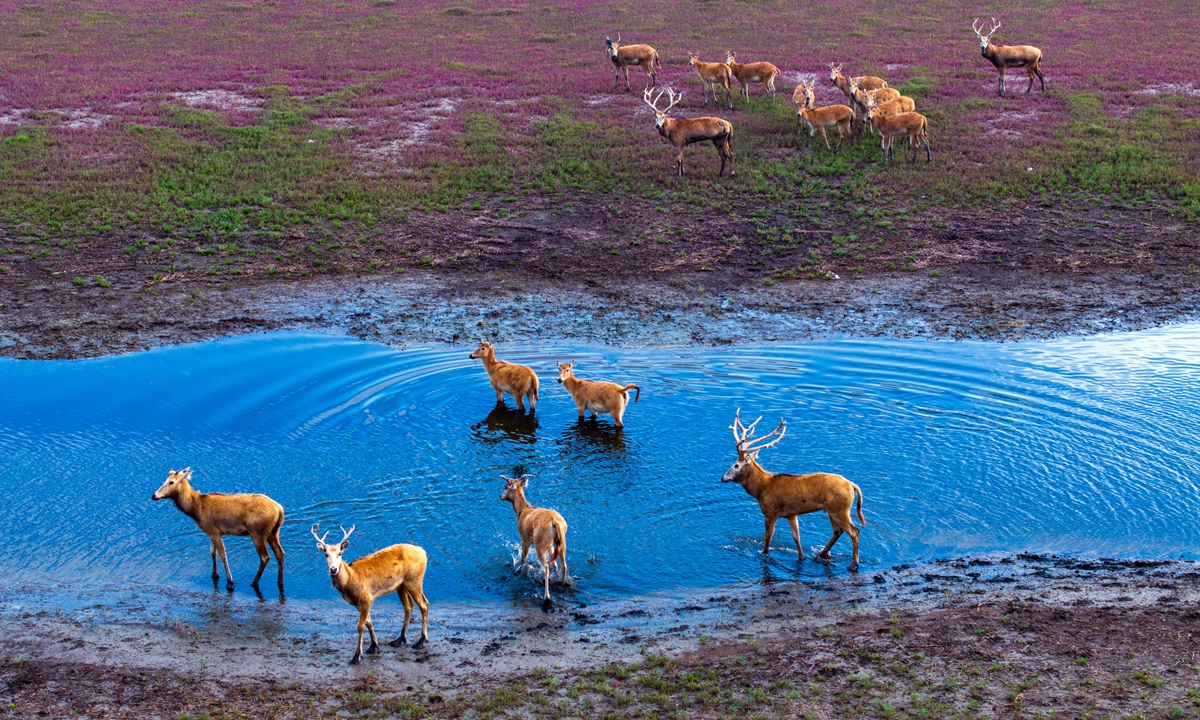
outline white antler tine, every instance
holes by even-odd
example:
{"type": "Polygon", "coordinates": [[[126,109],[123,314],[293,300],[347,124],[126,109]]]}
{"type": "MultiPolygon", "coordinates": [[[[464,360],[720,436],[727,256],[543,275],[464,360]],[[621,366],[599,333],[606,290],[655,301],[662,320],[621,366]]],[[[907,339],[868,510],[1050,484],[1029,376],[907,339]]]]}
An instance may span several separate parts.
{"type": "Polygon", "coordinates": [[[328,529],[323,536],[317,536],[317,532],[319,531],[319,522],[318,524],[313,525],[310,531],[315,539],[321,544],[325,544],[325,539],[329,533],[328,529]]]}
{"type": "Polygon", "coordinates": [[[748,438],[752,437],[755,430],[755,428],[762,418],[760,415],[755,421],[748,426],[745,426],[745,433],[744,437],[748,438]]]}
{"type": "Polygon", "coordinates": [[[352,533],[355,531],[356,525],[352,525],[349,531],[346,531],[340,524],[338,529],[342,529],[344,535],[341,542],[346,542],[352,533]]]}

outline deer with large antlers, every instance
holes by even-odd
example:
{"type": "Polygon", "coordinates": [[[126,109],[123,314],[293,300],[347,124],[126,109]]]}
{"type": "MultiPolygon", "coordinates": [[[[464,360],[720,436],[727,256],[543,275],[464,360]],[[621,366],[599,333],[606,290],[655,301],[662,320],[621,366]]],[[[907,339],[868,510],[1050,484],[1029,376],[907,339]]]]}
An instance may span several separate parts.
{"type": "Polygon", "coordinates": [[[737,460],[722,478],[722,482],[736,482],[758,501],[765,520],[763,554],[769,553],[776,522],[781,517],[788,520],[800,559],[805,557],[799,534],[798,516],[821,510],[826,511],[834,533],[817,557],[828,558],[830,549],[843,533],[850,534],[853,546],[853,556],[849,570],[856,571],[859,564],[859,528],[852,523],[851,511],[856,495],[858,500],[857,514],[860,524],[865,525],[862,509],[862,493],[860,487],[840,475],[825,473],[799,475],[767,472],[757,463],[757,456],[763,450],[779,443],[787,432],[784,419],[775,430],[759,439],[753,437],[760,418],[747,426],[741,422],[739,409],[732,426],[737,452],[737,460]]]}
{"type": "Polygon", "coordinates": [[[882,115],[874,104],[869,104],[867,110],[867,119],[879,132],[884,153],[883,163],[893,159],[893,140],[897,137],[908,136],[910,144],[914,152],[912,161],[914,164],[919,150],[918,145],[923,144],[927,154],[927,162],[931,162],[931,156],[928,132],[928,121],[926,117],[916,112],[908,112],[892,115],[882,115]]]}
{"type": "Polygon", "coordinates": [[[623,415],[629,403],[629,389],[635,389],[634,403],[640,400],[640,386],[630,383],[624,386],[609,381],[593,381],[576,378],[573,373],[574,361],[564,363],[556,361],[559,371],[558,381],[569,393],[577,406],[579,420],[583,420],[585,412],[590,412],[594,419],[599,413],[612,414],[616,428],[623,427],[623,415]]]}
{"type": "Polygon", "coordinates": [[[180,471],[171,470],[167,479],[152,495],[152,500],[172,499],[179,510],[194,520],[199,528],[209,537],[212,560],[212,579],[215,587],[219,579],[217,560],[218,554],[224,565],[228,591],[234,589],[226,553],[223,536],[250,536],[260,559],[260,566],[251,584],[256,589],[269,561],[268,544],[274,552],[278,566],[278,586],[283,588],[284,554],[278,536],[284,519],[283,506],[263,494],[249,494],[199,493],[190,486],[192,469],[186,468],[180,471]]]}
{"type": "Polygon", "coordinates": [[[684,150],[686,146],[698,142],[711,141],[722,159],[718,177],[722,177],[728,160],[732,177],[737,173],[733,168],[733,152],[731,146],[733,127],[729,121],[714,117],[686,118],[671,118],[666,114],[682,100],[682,93],[676,94],[672,89],[668,88],[652,98],[652,91],[648,89],[644,92],[644,102],[655,111],[655,127],[663,138],[678,149],[677,164],[677,173],[681,178],[684,173],[684,150]],[[657,104],[665,91],[668,95],[669,105],[664,109],[658,109],[657,104]]]}
{"type": "Polygon", "coordinates": [[[725,64],[730,68],[732,76],[737,79],[747,104],[749,100],[749,84],[754,83],[761,83],[771,95],[772,103],[774,105],[776,93],[775,81],[780,75],[779,68],[768,62],[738,63],[734,52],[727,50],[727,56],[725,64]]]}
{"type": "Polygon", "coordinates": [[[1041,49],[1031,46],[998,46],[991,43],[991,38],[1001,25],[992,17],[992,28],[985,33],[977,17],[972,26],[980,42],[981,55],[992,63],[998,72],[998,95],[1003,96],[1005,85],[1005,68],[1025,68],[1029,79],[1026,94],[1031,91],[1035,75],[1040,80],[1041,90],[1045,93],[1045,81],[1040,65],[1042,57],[1041,49]]]}
{"type": "Polygon", "coordinates": [[[346,564],[343,555],[348,546],[348,539],[355,529],[353,525],[348,532],[342,527],[343,537],[337,544],[326,544],[328,532],[318,537],[319,523],[309,530],[317,542],[317,549],[325,554],[331,582],[345,600],[359,611],[356,650],[349,664],[358,664],[363,654],[363,631],[365,626],[369,632],[371,643],[365,652],[369,655],[379,653],[379,646],[370,615],[373,600],[395,591],[404,607],[404,620],[400,635],[388,645],[399,647],[407,644],[407,628],[412,617],[414,603],[419,607],[422,617],[421,638],[413,645],[414,649],[422,649],[428,638],[428,601],[423,592],[423,583],[427,562],[426,552],[418,546],[406,544],[396,544],[346,564]]]}
{"type": "Polygon", "coordinates": [[[647,75],[647,88],[658,86],[656,69],[662,69],[658,52],[651,46],[644,44],[639,44],[620,46],[620,32],[616,42],[607,37],[605,41],[608,57],[615,67],[614,78],[614,91],[617,90],[619,76],[623,71],[627,86],[627,92],[631,92],[629,77],[629,66],[640,66],[647,75]]]}
{"type": "Polygon", "coordinates": [[[517,518],[518,531],[521,539],[521,552],[513,574],[519,573],[526,561],[531,545],[543,572],[544,586],[543,608],[548,608],[551,602],[550,589],[550,574],[556,562],[560,563],[560,583],[570,585],[566,557],[566,543],[567,523],[559,513],[551,509],[533,507],[525,498],[524,490],[527,486],[530,475],[523,474],[516,478],[501,476],[506,482],[506,489],[499,499],[511,503],[517,518]]]}
{"type": "Polygon", "coordinates": [[[701,61],[697,53],[690,53],[690,63],[697,73],[704,84],[704,105],[707,106],[709,90],[711,91],[713,99],[715,105],[719,105],[716,94],[716,86],[719,85],[724,88],[727,98],[728,108],[732,111],[731,69],[725,63],[701,61]]]}
{"type": "Polygon", "coordinates": [[[537,408],[539,382],[535,372],[530,367],[496,359],[492,342],[481,340],[479,347],[469,355],[469,359],[481,359],[496,395],[497,404],[503,403],[503,395],[507,393],[512,395],[520,410],[524,411],[524,399],[528,398],[531,412],[537,408]]]}
{"type": "Polygon", "coordinates": [[[798,108],[797,123],[804,122],[809,126],[810,132],[807,145],[819,129],[828,148],[831,149],[826,131],[837,129],[839,138],[835,152],[839,151],[843,140],[850,134],[854,116],[853,108],[843,105],[833,105],[816,108],[813,83],[801,83],[797,88],[797,95],[802,94],[803,100],[797,99],[798,108]]]}

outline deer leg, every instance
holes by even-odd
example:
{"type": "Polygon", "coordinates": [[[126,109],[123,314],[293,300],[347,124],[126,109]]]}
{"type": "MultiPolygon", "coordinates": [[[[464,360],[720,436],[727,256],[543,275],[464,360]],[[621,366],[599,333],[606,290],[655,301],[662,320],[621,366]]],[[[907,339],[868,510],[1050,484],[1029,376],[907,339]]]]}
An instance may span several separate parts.
{"type": "Polygon", "coordinates": [[[1031,90],[1034,79],[1034,73],[1031,66],[1027,68],[1028,82],[1027,89],[1025,94],[1029,94],[1031,90]]]}
{"type": "Polygon", "coordinates": [[[413,645],[414,649],[419,649],[423,648],[428,639],[428,616],[429,604],[426,597],[423,592],[423,582],[419,581],[416,585],[413,596],[422,616],[422,623],[421,636],[418,641],[413,645]]]}
{"type": "Polygon", "coordinates": [[[522,394],[519,394],[514,392],[513,396],[518,408],[521,412],[525,411],[524,399],[522,394]]]}
{"type": "Polygon", "coordinates": [[[544,589],[544,602],[548,603],[551,599],[550,592],[550,578],[551,568],[549,562],[549,553],[544,553],[539,547],[535,551],[543,571],[544,589]]]}
{"type": "MultiPolygon", "coordinates": [[[[847,530],[850,535],[852,542],[852,561],[848,569],[852,572],[857,572],[859,564],[859,539],[860,529],[851,524],[847,530]]],[[[849,515],[849,511],[847,511],[847,516],[849,515]]]]}
{"type": "MultiPolygon", "coordinates": [[[[832,150],[832,148],[829,143],[826,129],[822,125],[821,130],[823,138],[827,147],[827,149],[832,150]]],[[[840,148],[840,142],[839,145],[840,148]]]]}
{"type": "Polygon", "coordinates": [[[514,575],[519,574],[526,561],[530,545],[528,541],[522,538],[520,557],[514,569],[514,575]]]}
{"type": "Polygon", "coordinates": [[[721,162],[718,177],[723,177],[726,164],[726,158],[724,145],[721,139],[714,139],[713,143],[719,155],[721,162]]]}
{"type": "Polygon", "coordinates": [[[1045,83],[1044,76],[1040,68],[1040,59],[1034,67],[1040,81],[1041,87],[1041,91],[1045,93],[1045,83]]]}
{"type": "Polygon", "coordinates": [[[214,544],[220,556],[224,566],[226,578],[226,589],[231,592],[234,588],[234,583],[232,580],[226,552],[222,537],[219,535],[214,538],[214,544]]]}
{"type": "Polygon", "coordinates": [[[627,85],[627,92],[631,92],[631,89],[629,75],[629,69],[627,65],[623,67],[623,72],[627,85]]]}
{"type": "Polygon", "coordinates": [[[614,92],[617,91],[618,87],[620,72],[620,67],[616,65],[614,72],[614,92]]]}
{"type": "Polygon", "coordinates": [[[407,629],[413,613],[413,599],[410,593],[406,587],[403,586],[397,590],[397,594],[401,601],[404,608],[404,618],[400,634],[396,639],[388,644],[393,647],[400,647],[406,645],[407,641],[406,637],[407,629]]]}
{"type": "Polygon", "coordinates": [[[267,539],[275,555],[278,567],[278,584],[281,589],[284,583],[284,560],[285,554],[282,548],[279,538],[279,526],[277,526],[273,534],[267,539]]]}
{"type": "Polygon", "coordinates": [[[1004,85],[1004,69],[1000,68],[998,76],[998,95],[1003,97],[1004,85]]]}
{"type": "Polygon", "coordinates": [[[368,614],[366,621],[366,626],[369,633],[371,642],[370,645],[365,652],[367,654],[379,654],[380,651],[376,635],[373,628],[373,623],[368,614]]]}
{"type": "Polygon", "coordinates": [[[269,562],[270,556],[267,550],[265,538],[252,536],[252,541],[260,559],[260,566],[251,584],[251,587],[257,589],[262,575],[266,567],[269,562]]]}
{"type": "Polygon", "coordinates": [[[762,554],[769,554],[770,550],[770,544],[772,540],[775,529],[775,524],[778,518],[769,516],[765,516],[765,530],[762,554]]]}
{"type": "Polygon", "coordinates": [[[797,516],[793,515],[788,517],[787,519],[792,531],[792,535],[798,551],[799,559],[803,560],[805,556],[801,543],[797,516]]]}
{"type": "Polygon", "coordinates": [[[683,162],[684,148],[680,147],[677,159],[678,176],[683,178],[684,172],[684,166],[683,162]]]}
{"type": "Polygon", "coordinates": [[[349,664],[354,665],[359,664],[362,654],[362,647],[363,631],[366,624],[366,620],[369,612],[369,606],[366,610],[360,609],[360,616],[357,625],[357,641],[356,650],[349,664]]]}
{"type": "Polygon", "coordinates": [[[558,547],[560,570],[560,583],[566,586],[572,585],[568,574],[568,570],[566,558],[567,547],[565,537],[560,533],[558,547]]]}
{"type": "Polygon", "coordinates": [[[617,406],[611,413],[614,419],[615,426],[619,428],[623,427],[623,413],[625,409],[625,404],[619,401],[618,402],[617,406]]]}
{"type": "Polygon", "coordinates": [[[211,577],[213,581],[215,590],[219,580],[219,576],[217,564],[217,557],[218,553],[216,543],[210,536],[210,548],[212,559],[212,573],[211,577]]]}

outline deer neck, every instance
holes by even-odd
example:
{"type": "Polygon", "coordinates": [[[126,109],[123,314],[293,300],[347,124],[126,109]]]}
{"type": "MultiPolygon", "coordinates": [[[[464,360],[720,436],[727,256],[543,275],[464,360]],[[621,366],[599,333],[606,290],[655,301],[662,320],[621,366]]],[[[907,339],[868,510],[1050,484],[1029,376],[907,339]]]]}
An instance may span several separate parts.
{"type": "Polygon", "coordinates": [[[510,500],[517,518],[519,520],[525,512],[526,512],[533,506],[525,499],[523,492],[518,492],[515,497],[510,500]]]}
{"type": "Polygon", "coordinates": [[[758,499],[769,483],[774,474],[765,471],[756,461],[751,461],[747,468],[744,480],[742,484],[747,493],[758,499]]]}
{"type": "Polygon", "coordinates": [[[494,350],[489,347],[481,358],[486,371],[490,374],[492,374],[499,364],[495,357],[494,350]]]}
{"type": "MultiPolygon", "coordinates": [[[[562,384],[573,396],[582,384],[582,381],[575,377],[572,373],[563,378],[562,384]]],[[[668,125],[666,121],[660,129],[660,133],[665,137],[668,133],[668,125]]]]}
{"type": "Polygon", "coordinates": [[[335,589],[344,595],[348,593],[353,594],[354,589],[357,584],[355,581],[355,574],[351,566],[342,559],[341,564],[337,575],[331,577],[331,583],[335,589]]]}
{"type": "Polygon", "coordinates": [[[191,487],[189,483],[183,483],[172,499],[179,510],[193,519],[197,518],[200,494],[191,487]]]}

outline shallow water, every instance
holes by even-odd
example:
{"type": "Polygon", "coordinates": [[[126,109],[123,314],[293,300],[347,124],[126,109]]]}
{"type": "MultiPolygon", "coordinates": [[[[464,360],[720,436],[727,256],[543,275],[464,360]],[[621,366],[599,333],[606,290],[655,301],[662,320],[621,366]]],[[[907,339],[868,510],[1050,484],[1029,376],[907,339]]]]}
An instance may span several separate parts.
{"type": "MultiPolygon", "coordinates": [[[[288,597],[327,598],[333,594],[308,527],[356,524],[350,558],[394,542],[420,543],[431,556],[425,589],[431,600],[534,602],[541,584],[509,573],[518,535],[499,475],[521,464],[534,474],[527,492],[532,503],[558,509],[569,522],[569,559],[577,584],[567,598],[588,601],[846,572],[849,538],[838,541],[833,564],[798,560],[785,521],[778,526],[770,560],[761,559],[762,520],[756,504],[739,486],[719,482],[735,455],[729,426],[736,408],[767,426],[787,417],[788,437],[760,458],[769,470],[838,472],[864,490],[863,571],[939,556],[998,550],[1031,550],[1130,557],[1197,556],[1200,542],[1196,412],[1200,409],[1200,326],[1188,325],[1125,335],[1004,344],[866,340],[713,349],[499,348],[501,357],[534,365],[542,379],[542,403],[534,418],[496,407],[482,366],[466,357],[473,347],[399,350],[345,338],[299,333],[267,333],[90,361],[0,361],[0,524],[14,551],[0,555],[0,577],[37,581],[166,583],[189,589],[211,588],[207,539],[169,503],[149,500],[170,469],[191,465],[197,490],[265,492],[284,505],[288,597]],[[553,360],[575,358],[579,376],[638,382],[644,391],[618,432],[607,417],[578,424],[573,403],[555,380],[553,360]]],[[[258,564],[248,539],[229,539],[230,563],[244,590],[258,564]]],[[[823,513],[800,520],[805,547],[822,546],[830,534],[823,513]]],[[[264,576],[264,591],[273,595],[274,560],[264,576]]]]}

